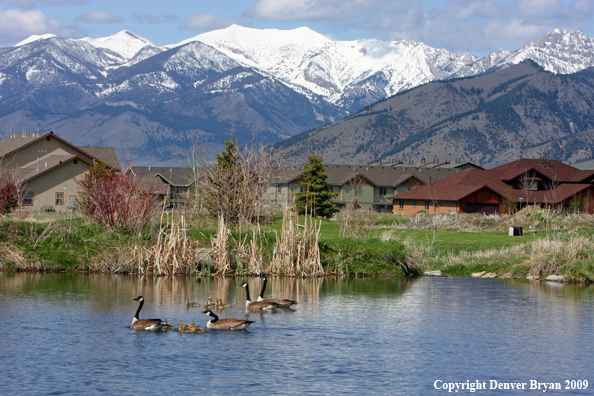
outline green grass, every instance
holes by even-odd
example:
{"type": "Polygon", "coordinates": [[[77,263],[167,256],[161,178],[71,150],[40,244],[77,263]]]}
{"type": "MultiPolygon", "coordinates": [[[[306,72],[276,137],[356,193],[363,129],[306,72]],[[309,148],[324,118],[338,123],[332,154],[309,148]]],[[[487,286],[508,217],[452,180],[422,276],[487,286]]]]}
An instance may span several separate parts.
{"type": "MultiPolygon", "coordinates": [[[[588,223],[568,223],[568,217],[557,216],[554,223],[560,231],[545,232],[542,215],[532,213],[525,217],[524,222],[540,230],[537,234],[528,233],[521,236],[509,236],[506,225],[489,218],[472,220],[481,227],[473,231],[459,231],[455,227],[437,230],[407,228],[410,218],[401,216],[374,214],[376,225],[365,240],[341,237],[339,221],[316,220],[321,226],[320,249],[322,265],[330,273],[349,275],[374,275],[391,274],[404,277],[403,264],[414,264],[423,271],[440,269],[448,276],[469,276],[473,273],[484,271],[524,278],[530,272],[541,271],[542,276],[551,273],[564,274],[575,280],[594,281],[594,241],[594,228],[588,223]],[[536,251],[531,247],[540,241],[570,241],[582,237],[580,252],[536,251]]],[[[6,218],[0,220],[0,247],[7,246],[17,252],[29,265],[29,269],[75,271],[88,269],[90,260],[104,252],[132,246],[139,242],[150,244],[156,241],[158,223],[140,232],[114,232],[81,219],[72,219],[46,216],[38,223],[6,218]]],[[[209,247],[212,239],[216,237],[216,221],[206,216],[188,216],[188,237],[198,242],[201,247],[209,247]]],[[[276,239],[281,233],[282,217],[271,217],[261,226],[265,260],[271,260],[276,239]]],[[[232,231],[230,240],[232,245],[241,241],[250,241],[253,233],[249,231],[232,231]]],[[[9,270],[22,269],[22,263],[12,258],[2,258],[0,253],[0,267],[9,270]]],[[[305,220],[301,216],[300,225],[305,220]]]]}

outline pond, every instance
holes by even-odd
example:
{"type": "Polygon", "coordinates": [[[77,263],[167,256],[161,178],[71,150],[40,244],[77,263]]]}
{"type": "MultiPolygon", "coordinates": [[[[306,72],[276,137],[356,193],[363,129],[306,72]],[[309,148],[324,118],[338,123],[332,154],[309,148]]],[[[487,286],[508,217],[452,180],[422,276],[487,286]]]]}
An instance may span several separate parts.
{"type": "MultiPolygon", "coordinates": [[[[0,395],[96,395],[158,394],[261,395],[347,394],[394,395],[453,394],[458,386],[458,393],[499,394],[542,394],[545,386],[561,386],[561,390],[547,389],[547,394],[594,394],[593,362],[594,290],[592,286],[509,280],[462,278],[424,278],[406,281],[382,278],[269,279],[266,297],[285,297],[300,301],[294,308],[264,314],[246,312],[243,278],[144,277],[123,275],[0,273],[0,369],[0,395]],[[203,327],[210,318],[201,313],[208,297],[219,298],[232,306],[219,312],[221,318],[248,318],[254,322],[247,331],[208,331],[204,334],[134,331],[128,328],[138,305],[132,298],[142,294],[146,300],[140,317],[168,319],[169,323],[195,321],[203,327]],[[186,298],[202,306],[186,308],[186,298]]],[[[258,295],[262,278],[248,278],[253,300],[258,295]]]]}

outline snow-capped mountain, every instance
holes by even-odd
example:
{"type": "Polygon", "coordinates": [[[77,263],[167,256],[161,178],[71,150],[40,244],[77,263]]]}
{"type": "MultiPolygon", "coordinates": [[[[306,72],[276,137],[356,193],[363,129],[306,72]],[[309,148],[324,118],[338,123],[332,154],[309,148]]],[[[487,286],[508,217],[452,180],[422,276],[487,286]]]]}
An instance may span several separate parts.
{"type": "Polygon", "coordinates": [[[553,73],[572,73],[592,66],[594,62],[594,39],[578,31],[556,29],[541,38],[513,52],[498,50],[479,58],[467,53],[458,54],[412,41],[393,42],[376,39],[335,41],[306,27],[285,31],[271,29],[260,30],[235,26],[202,34],[176,44],[158,47],[145,38],[125,30],[104,38],[64,39],[49,34],[31,37],[10,48],[0,48],[0,137],[12,129],[52,129],[79,145],[108,144],[130,152],[139,157],[178,157],[191,139],[206,142],[216,149],[231,132],[239,136],[266,137],[273,142],[340,119],[384,98],[432,81],[485,74],[530,59],[553,73]]]}

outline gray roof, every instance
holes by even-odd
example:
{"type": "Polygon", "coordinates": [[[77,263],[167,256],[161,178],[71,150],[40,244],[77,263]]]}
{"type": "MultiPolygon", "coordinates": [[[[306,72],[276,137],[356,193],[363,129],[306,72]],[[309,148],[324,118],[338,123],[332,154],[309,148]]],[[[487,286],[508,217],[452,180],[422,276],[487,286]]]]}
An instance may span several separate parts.
{"type": "MultiPolygon", "coordinates": [[[[366,179],[375,186],[382,187],[397,187],[413,177],[425,184],[459,173],[460,169],[450,168],[434,168],[403,166],[343,165],[325,165],[328,177],[326,182],[331,185],[344,185],[349,183],[358,177],[362,177],[366,179]]],[[[302,166],[301,167],[286,168],[280,173],[282,177],[277,177],[277,183],[287,183],[298,179],[305,171],[302,166]]]]}
{"type": "Polygon", "coordinates": [[[160,178],[163,183],[173,185],[171,186],[190,187],[195,181],[195,176],[193,168],[166,167],[160,166],[156,167],[150,166],[136,166],[130,168],[134,175],[142,179],[149,180],[156,177],[160,178]]]}
{"type": "Polygon", "coordinates": [[[120,165],[116,153],[115,148],[111,147],[78,147],[79,149],[97,159],[105,163],[113,168],[120,169],[120,165]]]}

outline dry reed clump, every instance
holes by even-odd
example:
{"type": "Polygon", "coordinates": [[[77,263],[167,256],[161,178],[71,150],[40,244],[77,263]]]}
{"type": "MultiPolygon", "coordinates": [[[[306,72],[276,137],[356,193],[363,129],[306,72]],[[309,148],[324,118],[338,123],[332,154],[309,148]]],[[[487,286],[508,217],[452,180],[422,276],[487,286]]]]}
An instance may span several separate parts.
{"type": "Polygon", "coordinates": [[[546,239],[541,239],[536,241],[531,244],[532,252],[527,262],[530,266],[530,270],[529,275],[535,276],[539,276],[554,274],[558,275],[560,270],[568,265],[587,260],[594,249],[594,243],[592,239],[581,236],[571,236],[570,238],[550,241],[546,239]]]}
{"type": "Polygon", "coordinates": [[[520,268],[522,272],[528,267],[527,275],[540,277],[570,270],[567,266],[588,260],[594,248],[594,239],[573,234],[553,240],[543,239],[497,249],[490,249],[471,252],[466,251],[435,254],[427,245],[414,243],[409,240],[403,241],[407,249],[407,261],[419,267],[428,269],[433,268],[439,263],[439,267],[446,268],[451,266],[496,265],[505,265],[512,260],[518,262],[508,269],[508,273],[498,275],[510,275],[520,268]]]}
{"type": "Polygon", "coordinates": [[[213,273],[218,274],[228,273],[233,272],[231,252],[228,244],[230,233],[230,231],[227,227],[223,215],[219,215],[219,220],[216,238],[213,238],[211,242],[212,247],[210,257],[213,268],[213,273]]]}
{"type": "Polygon", "coordinates": [[[362,239],[368,236],[370,231],[376,225],[376,220],[373,211],[360,208],[357,208],[354,201],[352,201],[348,208],[341,210],[338,215],[338,221],[340,225],[340,235],[344,237],[349,237],[362,239]]]}
{"type": "Polygon", "coordinates": [[[42,270],[43,266],[40,262],[36,260],[32,261],[26,259],[23,251],[14,246],[7,244],[0,244],[0,270],[4,270],[6,269],[23,271],[36,270],[42,270]]]}
{"type": "Polygon", "coordinates": [[[110,248],[104,249],[98,254],[89,258],[88,269],[93,272],[108,273],[135,273],[137,270],[137,255],[136,250],[138,249],[136,246],[131,248],[128,246],[111,246],[110,248]]]}
{"type": "Polygon", "coordinates": [[[325,274],[320,259],[319,245],[321,221],[316,225],[316,220],[306,215],[304,218],[304,224],[300,226],[298,214],[288,206],[284,213],[280,238],[278,238],[274,247],[273,256],[270,266],[269,272],[278,274],[282,274],[292,276],[319,276],[325,274]]]}
{"type": "Polygon", "coordinates": [[[169,225],[162,225],[159,230],[156,243],[148,247],[138,245],[134,247],[133,252],[137,266],[137,273],[160,275],[189,274],[197,270],[197,263],[201,261],[201,257],[197,257],[198,248],[198,244],[187,235],[187,228],[184,214],[178,217],[172,213],[169,225]]]}

